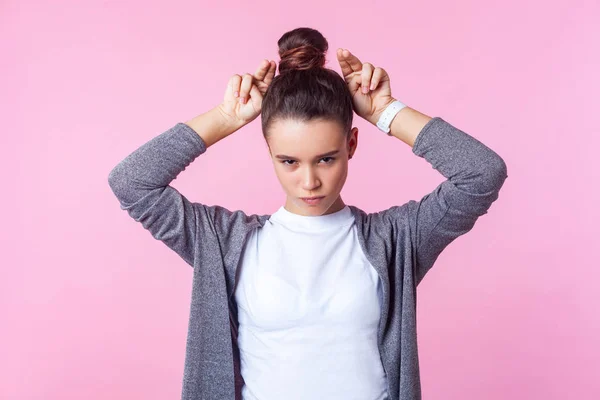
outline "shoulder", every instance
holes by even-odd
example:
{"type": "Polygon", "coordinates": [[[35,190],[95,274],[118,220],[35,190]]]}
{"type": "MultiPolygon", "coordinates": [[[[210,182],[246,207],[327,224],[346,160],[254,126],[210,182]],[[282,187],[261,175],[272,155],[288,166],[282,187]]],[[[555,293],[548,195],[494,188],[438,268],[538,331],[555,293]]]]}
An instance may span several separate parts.
{"type": "Polygon", "coordinates": [[[357,225],[372,229],[392,227],[396,227],[404,222],[408,221],[408,213],[411,201],[402,205],[398,205],[382,210],[374,212],[367,212],[356,206],[349,206],[355,218],[357,225]]]}
{"type": "Polygon", "coordinates": [[[408,213],[408,203],[405,204],[393,206],[383,210],[368,213],[357,207],[351,205],[351,209],[355,216],[356,227],[359,242],[364,245],[364,250],[369,257],[373,260],[378,260],[383,263],[390,263],[393,258],[398,246],[405,246],[410,240],[410,231],[408,213]]]}
{"type": "Polygon", "coordinates": [[[367,212],[355,206],[349,206],[353,212],[359,236],[368,244],[378,243],[382,241],[394,244],[397,239],[405,234],[409,237],[411,230],[410,225],[409,210],[413,201],[400,205],[396,205],[386,209],[374,212],[367,212]]]}
{"type": "Polygon", "coordinates": [[[224,235],[229,235],[237,233],[244,233],[253,229],[262,227],[270,217],[270,214],[256,214],[248,213],[242,210],[232,210],[220,205],[209,205],[198,203],[193,203],[196,213],[199,225],[205,229],[212,231],[219,236],[224,235]]]}

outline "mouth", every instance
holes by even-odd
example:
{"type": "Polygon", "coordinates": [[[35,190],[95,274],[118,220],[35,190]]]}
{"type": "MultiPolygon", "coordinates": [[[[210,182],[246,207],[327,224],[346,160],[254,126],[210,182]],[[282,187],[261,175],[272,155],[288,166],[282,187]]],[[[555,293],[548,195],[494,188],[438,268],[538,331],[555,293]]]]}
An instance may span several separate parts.
{"type": "Polygon", "coordinates": [[[306,203],[310,205],[316,205],[320,203],[325,197],[326,196],[319,196],[317,197],[302,197],[301,199],[306,203]]]}

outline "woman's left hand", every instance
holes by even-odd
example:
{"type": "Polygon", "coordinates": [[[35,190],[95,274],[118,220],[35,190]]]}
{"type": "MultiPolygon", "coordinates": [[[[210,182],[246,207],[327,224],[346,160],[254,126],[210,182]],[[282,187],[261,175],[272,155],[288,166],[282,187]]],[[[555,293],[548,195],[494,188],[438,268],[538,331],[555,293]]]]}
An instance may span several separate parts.
{"type": "Polygon", "coordinates": [[[352,96],[354,110],[359,116],[376,125],[379,117],[386,107],[395,100],[391,95],[390,79],[387,73],[383,68],[375,67],[369,63],[363,63],[354,55],[349,50],[348,49],[337,49],[337,57],[341,67],[343,75],[352,96]]]}

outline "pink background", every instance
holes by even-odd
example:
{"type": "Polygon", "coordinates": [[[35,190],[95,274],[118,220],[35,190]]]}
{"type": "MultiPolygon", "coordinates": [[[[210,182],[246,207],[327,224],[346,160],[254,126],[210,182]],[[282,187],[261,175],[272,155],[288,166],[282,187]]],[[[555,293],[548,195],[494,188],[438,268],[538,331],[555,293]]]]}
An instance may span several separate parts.
{"type": "MultiPolygon", "coordinates": [[[[428,115],[439,116],[484,142],[506,160],[509,176],[497,200],[471,231],[448,247],[419,287],[418,316],[423,399],[600,399],[599,260],[599,167],[598,163],[600,7],[598,1],[510,1],[357,2],[338,1],[266,2],[149,2],[69,1],[26,2],[11,0],[0,5],[1,60],[3,223],[1,284],[0,399],[175,399],[180,397],[193,270],[122,211],[107,182],[108,172],[134,149],[169,128],[219,104],[231,74],[253,72],[263,57],[278,61],[276,41],[286,31],[303,25],[319,29],[329,41],[328,66],[340,72],[334,49],[343,47],[389,72],[394,96],[428,115]]],[[[273,172],[257,120],[215,146],[180,175],[173,185],[194,201],[257,213],[273,213],[283,202],[283,193],[273,172]]],[[[343,194],[346,202],[372,212],[417,199],[434,189],[444,178],[402,142],[389,138],[356,116],[360,141],[343,194]]]]}

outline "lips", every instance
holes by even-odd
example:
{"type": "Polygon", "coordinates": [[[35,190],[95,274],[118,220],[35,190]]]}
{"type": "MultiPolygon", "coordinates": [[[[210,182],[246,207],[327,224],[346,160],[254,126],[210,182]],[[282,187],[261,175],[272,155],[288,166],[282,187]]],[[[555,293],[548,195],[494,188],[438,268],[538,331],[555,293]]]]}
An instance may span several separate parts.
{"type": "Polygon", "coordinates": [[[309,205],[318,205],[325,196],[317,196],[319,197],[315,197],[301,198],[303,201],[309,205]]]}

